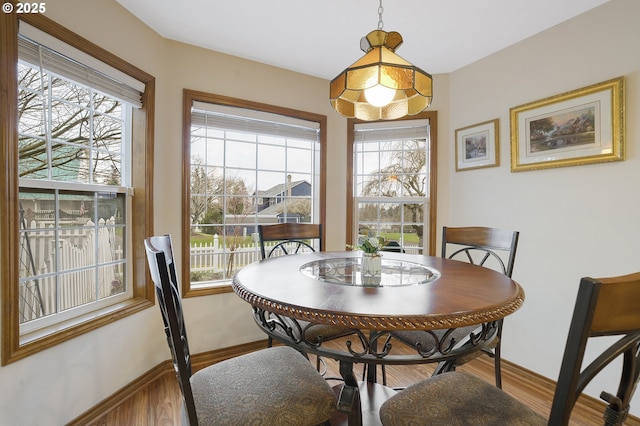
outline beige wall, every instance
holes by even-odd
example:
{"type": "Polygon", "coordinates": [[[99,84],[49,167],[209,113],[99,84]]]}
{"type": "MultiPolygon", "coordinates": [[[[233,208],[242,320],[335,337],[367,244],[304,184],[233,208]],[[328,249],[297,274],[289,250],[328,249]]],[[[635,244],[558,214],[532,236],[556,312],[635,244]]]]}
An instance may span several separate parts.
{"type": "MultiPolygon", "coordinates": [[[[513,276],[526,290],[524,307],[505,321],[502,357],[548,377],[556,379],[580,277],[586,276],[599,277],[619,275],[640,271],[637,242],[640,237],[640,191],[638,187],[640,180],[640,123],[637,119],[640,105],[640,58],[638,47],[640,40],[640,2],[633,0],[613,0],[607,4],[450,74],[451,125],[448,130],[448,149],[441,145],[441,157],[450,167],[440,167],[441,193],[447,188],[449,202],[439,211],[439,225],[486,225],[521,231],[521,236],[513,276]],[[614,78],[626,76],[626,161],[621,162],[513,173],[510,172],[510,141],[509,108],[614,78]],[[454,129],[496,118],[500,120],[501,167],[455,173],[453,139],[454,129]]],[[[597,397],[602,387],[587,388],[588,392],[597,397]]],[[[640,414],[640,399],[636,397],[633,411],[640,414]]],[[[611,388],[614,372],[610,370],[605,373],[611,388]]]]}
{"type": "MultiPolygon", "coordinates": [[[[439,128],[438,177],[438,230],[443,225],[487,225],[521,230],[522,236],[514,276],[528,291],[525,306],[505,325],[504,358],[555,379],[579,277],[585,275],[603,276],[631,272],[638,264],[631,240],[638,240],[640,196],[633,184],[639,181],[638,152],[638,89],[640,28],[632,17],[640,15],[640,3],[630,0],[615,0],[611,3],[449,75],[435,75],[435,100],[432,108],[438,111],[439,128]],[[508,109],[513,106],[618,76],[627,75],[627,162],[512,174],[509,170],[508,109]],[[502,167],[458,173],[454,172],[453,129],[499,117],[502,167]]],[[[180,239],[181,155],[181,104],[183,87],[323,114],[328,117],[328,137],[327,250],[338,250],[344,247],[346,121],[331,110],[327,99],[328,81],[161,39],[112,0],[99,1],[57,0],[47,3],[47,16],[157,77],[155,172],[155,233],[170,233],[180,239]]],[[[162,332],[160,316],[155,307],[0,369],[0,425],[64,424],[170,356],[162,332]]],[[[232,294],[186,299],[185,306],[193,353],[264,338],[251,319],[249,306],[232,294]]]]}

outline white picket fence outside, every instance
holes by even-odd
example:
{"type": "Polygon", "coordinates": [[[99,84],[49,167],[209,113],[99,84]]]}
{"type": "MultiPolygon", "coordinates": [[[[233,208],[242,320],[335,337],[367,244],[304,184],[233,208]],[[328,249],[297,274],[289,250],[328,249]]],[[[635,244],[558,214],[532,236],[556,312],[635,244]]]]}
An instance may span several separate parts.
{"type": "MultiPolygon", "coordinates": [[[[254,242],[242,244],[238,244],[234,247],[222,244],[223,239],[215,234],[212,242],[206,243],[194,243],[191,248],[190,259],[190,268],[191,273],[204,272],[217,273],[234,272],[249,264],[261,259],[260,246],[258,242],[254,242]],[[229,271],[229,263],[231,255],[233,258],[231,271],[229,271]]],[[[277,243],[266,242],[265,249],[277,243]]]]}
{"type": "Polygon", "coordinates": [[[20,264],[20,306],[21,322],[29,321],[39,317],[75,307],[107,297],[115,291],[122,291],[123,275],[123,263],[116,263],[124,258],[122,246],[116,243],[115,227],[111,226],[116,221],[112,218],[106,221],[100,218],[97,234],[92,221],[86,223],[86,228],[59,229],[58,247],[56,251],[55,231],[51,225],[45,229],[37,230],[35,220],[30,224],[28,231],[21,235],[20,264]],[[55,270],[61,271],[56,277],[55,270]]]}
{"type": "MultiPolygon", "coordinates": [[[[199,272],[224,273],[227,269],[230,256],[234,255],[232,273],[247,265],[261,259],[260,248],[259,243],[249,243],[237,246],[232,250],[230,247],[221,245],[221,238],[216,234],[211,243],[196,243],[191,247],[190,258],[190,272],[199,272]]],[[[403,245],[407,254],[421,254],[420,247],[416,242],[403,245]]],[[[274,246],[277,242],[266,242],[265,247],[268,253],[270,247],[274,246]]]]}
{"type": "MultiPolygon", "coordinates": [[[[108,222],[100,218],[97,236],[92,222],[87,222],[85,228],[61,229],[56,258],[54,226],[38,230],[34,220],[28,229],[28,237],[31,256],[27,250],[25,237],[21,234],[20,269],[20,305],[21,323],[47,315],[99,300],[123,289],[123,253],[122,246],[116,244],[115,226],[105,226],[114,224],[115,220],[111,218],[108,222]],[[59,262],[59,270],[68,272],[55,275],[56,262],[59,262]]],[[[218,274],[225,279],[243,267],[260,259],[259,242],[251,242],[231,248],[222,244],[223,239],[215,234],[212,242],[195,244],[191,248],[190,259],[190,272],[195,273],[218,274]],[[233,259],[229,266],[231,255],[233,259]]],[[[418,254],[420,251],[417,244],[405,244],[405,252],[418,254]]],[[[277,243],[266,243],[267,249],[277,243]]]]}

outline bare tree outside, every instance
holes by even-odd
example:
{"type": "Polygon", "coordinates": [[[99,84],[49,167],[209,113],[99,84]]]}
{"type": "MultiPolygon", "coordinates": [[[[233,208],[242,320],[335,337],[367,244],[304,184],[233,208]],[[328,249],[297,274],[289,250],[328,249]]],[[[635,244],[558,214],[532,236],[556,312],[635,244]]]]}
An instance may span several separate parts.
{"type": "Polygon", "coordinates": [[[125,194],[120,190],[106,187],[123,187],[123,131],[127,104],[35,66],[20,62],[18,66],[18,171],[21,181],[19,206],[20,210],[20,323],[25,322],[125,292],[124,280],[126,264],[124,257],[125,221],[125,194]],[[105,189],[87,188],[85,184],[105,185],[105,189]],[[43,188],[39,183],[42,179],[54,183],[43,188]],[[58,187],[58,182],[65,182],[65,187],[58,187]]]}
{"type": "Polygon", "coordinates": [[[229,278],[236,272],[236,253],[244,244],[249,236],[246,235],[247,223],[247,218],[255,213],[255,208],[245,184],[241,179],[227,180],[227,193],[225,211],[225,243],[229,252],[226,269],[226,277],[229,278]]]}
{"type": "Polygon", "coordinates": [[[48,179],[48,168],[51,167],[52,178],[56,180],[72,180],[87,183],[96,183],[114,185],[121,185],[122,167],[121,155],[122,121],[118,118],[122,112],[122,103],[110,97],[90,90],[53,75],[42,75],[39,69],[20,64],[18,75],[20,88],[18,102],[19,126],[19,176],[25,178],[48,179]],[[50,118],[47,117],[47,99],[50,103],[50,118]],[[92,115],[89,110],[90,106],[96,112],[92,115]],[[50,154],[47,139],[51,140],[50,154]],[[91,174],[94,182],[89,182],[91,174]],[[93,144],[91,152],[89,144],[93,144]]]}
{"type": "MultiPolygon", "coordinates": [[[[365,197],[378,197],[382,199],[388,198],[390,202],[368,203],[363,204],[359,212],[360,220],[374,222],[380,219],[396,222],[400,220],[400,209],[403,210],[405,226],[416,234],[421,245],[423,239],[424,227],[424,207],[422,202],[411,203],[407,202],[402,203],[394,202],[394,199],[401,197],[413,197],[423,200],[427,197],[428,184],[426,142],[423,138],[410,140],[385,142],[380,150],[380,168],[369,172],[363,183],[360,196],[365,197]]],[[[403,233],[406,229],[400,229],[399,232],[403,233]]]]}
{"type": "Polygon", "coordinates": [[[191,173],[191,201],[190,214],[192,226],[192,233],[191,238],[201,244],[218,243],[226,254],[222,276],[216,272],[192,274],[192,281],[205,281],[213,279],[225,279],[231,277],[239,266],[236,255],[237,251],[246,246],[251,239],[251,234],[247,235],[248,217],[255,215],[255,206],[251,192],[242,178],[238,177],[223,177],[221,168],[205,166],[203,158],[194,155],[192,160],[191,173]]]}
{"type": "MultiPolygon", "coordinates": [[[[293,198],[286,201],[286,213],[289,214],[298,215],[301,219],[302,222],[311,222],[311,213],[312,204],[310,198],[293,198]]],[[[284,206],[282,212],[285,213],[284,206]]]]}
{"type": "Polygon", "coordinates": [[[192,160],[190,189],[191,191],[191,200],[190,215],[192,224],[202,223],[207,213],[215,209],[220,210],[216,205],[216,194],[221,194],[223,189],[224,182],[222,177],[216,174],[217,169],[206,167],[204,161],[201,157],[196,157],[192,160]]]}

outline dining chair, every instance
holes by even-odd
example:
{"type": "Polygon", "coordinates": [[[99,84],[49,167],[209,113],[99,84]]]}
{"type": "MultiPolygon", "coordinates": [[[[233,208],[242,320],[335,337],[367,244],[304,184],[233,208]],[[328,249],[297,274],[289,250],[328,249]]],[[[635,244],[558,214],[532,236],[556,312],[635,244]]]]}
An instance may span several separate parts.
{"type": "Polygon", "coordinates": [[[568,425],[574,405],[586,386],[607,366],[617,360],[621,360],[620,380],[615,394],[604,391],[599,395],[607,404],[604,409],[603,424],[607,426],[622,425],[628,413],[631,399],[638,383],[640,371],[640,272],[618,277],[598,279],[586,278],[581,279],[549,417],[545,418],[512,396],[476,376],[460,371],[453,371],[434,376],[401,391],[381,405],[380,416],[384,426],[409,425],[537,425],[564,426],[568,425]],[[603,349],[587,364],[582,367],[587,344],[601,336],[617,336],[619,339],[600,340],[597,347],[603,349]]]}
{"type": "Polygon", "coordinates": [[[327,424],[337,408],[337,398],[331,387],[300,353],[290,347],[285,346],[265,349],[219,362],[193,373],[187,336],[170,235],[149,237],[144,241],[152,279],[155,285],[157,297],[173,362],[183,399],[182,414],[183,424],[194,426],[244,424],[271,424],[306,425],[327,424]]]}
{"type": "MultiPolygon", "coordinates": [[[[296,223],[283,223],[281,224],[258,225],[258,232],[262,259],[287,255],[304,253],[316,251],[314,247],[318,247],[319,251],[323,251],[322,224],[296,223]],[[269,246],[270,242],[275,244],[269,246]]],[[[337,326],[299,321],[304,331],[303,336],[310,342],[316,344],[353,334],[353,330],[337,326]]],[[[283,328],[289,327],[286,316],[273,319],[282,322],[283,328]]],[[[272,347],[273,341],[272,336],[268,336],[268,347],[272,347]]],[[[320,371],[321,358],[317,357],[316,367],[320,371]]]]}
{"type": "Polygon", "coordinates": [[[258,225],[258,230],[260,245],[262,259],[284,255],[317,251],[314,247],[314,242],[317,242],[318,251],[323,251],[322,224],[298,223],[279,223],[281,224],[258,225]],[[276,244],[270,246],[266,244],[271,242],[276,244]]]}
{"type": "MultiPolygon", "coordinates": [[[[496,270],[510,277],[512,276],[519,236],[519,232],[486,227],[443,227],[441,253],[441,257],[467,262],[496,270]]],[[[403,342],[415,347],[424,352],[429,352],[444,338],[459,345],[470,341],[471,335],[479,326],[469,326],[451,330],[435,330],[429,333],[418,331],[409,331],[393,332],[394,336],[403,342]]],[[[497,330],[495,339],[488,345],[479,350],[459,358],[440,363],[433,374],[451,370],[485,353],[494,359],[495,377],[496,385],[499,389],[502,385],[501,366],[501,343],[503,324],[502,319],[497,322],[497,330]]]]}

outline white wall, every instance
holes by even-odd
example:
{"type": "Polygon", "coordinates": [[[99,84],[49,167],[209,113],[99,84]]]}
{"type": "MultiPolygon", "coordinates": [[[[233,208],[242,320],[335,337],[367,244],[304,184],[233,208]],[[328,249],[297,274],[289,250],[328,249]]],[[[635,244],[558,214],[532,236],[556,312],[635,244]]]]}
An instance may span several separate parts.
{"type": "MultiPolygon", "coordinates": [[[[615,0],[607,5],[450,75],[435,76],[435,101],[431,108],[438,111],[438,229],[443,225],[480,224],[520,230],[522,236],[514,276],[528,291],[524,308],[510,317],[505,329],[504,357],[555,379],[579,276],[615,275],[635,270],[637,260],[631,241],[638,239],[640,226],[632,215],[639,210],[640,198],[634,184],[639,181],[638,146],[638,77],[640,66],[636,45],[640,38],[637,21],[640,5],[633,0],[615,0]],[[509,172],[508,113],[509,107],[618,76],[627,75],[627,158],[626,162],[513,174],[509,172]],[[453,165],[453,129],[498,117],[500,121],[502,167],[457,173],[453,165]]],[[[345,240],[346,121],[329,109],[327,81],[164,40],[113,1],[56,0],[47,4],[47,16],[156,77],[155,188],[155,233],[172,233],[177,241],[181,238],[181,111],[183,87],[323,114],[328,117],[327,250],[341,250],[345,240]]],[[[152,308],[7,366],[0,368],[0,425],[63,425],[169,357],[157,308],[152,308]]],[[[249,306],[231,293],[185,300],[185,309],[194,353],[265,338],[252,321],[249,306]]]]}
{"type": "MultiPolygon", "coordinates": [[[[451,122],[448,131],[448,145],[441,144],[439,176],[448,196],[448,204],[442,204],[438,216],[439,225],[461,226],[484,225],[521,231],[513,278],[525,288],[526,298],[523,308],[505,321],[503,348],[504,358],[551,378],[557,378],[560,363],[580,277],[586,276],[599,277],[620,275],[640,271],[637,242],[640,237],[640,188],[640,161],[638,157],[640,144],[639,100],[640,62],[640,2],[633,0],[613,0],[607,4],[450,74],[450,92],[451,122]],[[614,78],[620,76],[626,77],[626,160],[621,162],[511,173],[509,108],[614,78]],[[457,172],[454,166],[454,129],[499,117],[501,167],[457,172]]],[[[613,371],[607,371],[598,383],[609,382],[609,391],[615,391],[613,371]]],[[[589,387],[588,392],[597,397],[602,387],[589,387]]],[[[640,414],[640,399],[636,397],[633,413],[640,414]]]]}

